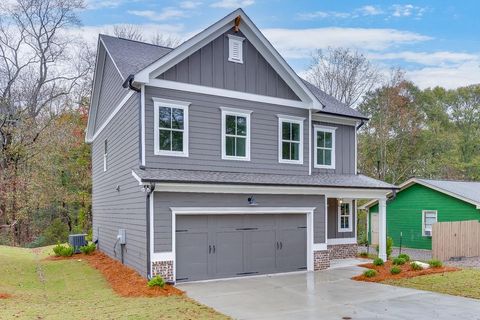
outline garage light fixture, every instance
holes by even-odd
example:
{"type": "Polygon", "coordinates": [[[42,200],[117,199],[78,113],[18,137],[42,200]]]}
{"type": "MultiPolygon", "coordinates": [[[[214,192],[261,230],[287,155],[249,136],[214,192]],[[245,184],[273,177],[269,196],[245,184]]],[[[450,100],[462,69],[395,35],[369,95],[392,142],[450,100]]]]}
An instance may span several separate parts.
{"type": "Polygon", "coordinates": [[[258,205],[256,201],[256,200],[253,195],[251,196],[247,199],[248,203],[250,206],[254,206],[258,205]]]}

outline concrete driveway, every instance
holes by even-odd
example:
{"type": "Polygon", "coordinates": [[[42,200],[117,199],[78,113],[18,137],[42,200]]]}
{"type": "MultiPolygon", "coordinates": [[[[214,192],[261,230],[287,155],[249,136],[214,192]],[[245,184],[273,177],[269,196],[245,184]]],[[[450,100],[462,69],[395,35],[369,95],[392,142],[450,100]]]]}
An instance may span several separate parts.
{"type": "Polygon", "coordinates": [[[349,278],[360,273],[365,269],[346,264],[325,271],[267,276],[206,282],[190,283],[179,285],[180,289],[185,290],[190,297],[223,313],[237,319],[417,319],[480,319],[480,301],[476,300],[422,291],[379,284],[353,281],[349,278]]]}

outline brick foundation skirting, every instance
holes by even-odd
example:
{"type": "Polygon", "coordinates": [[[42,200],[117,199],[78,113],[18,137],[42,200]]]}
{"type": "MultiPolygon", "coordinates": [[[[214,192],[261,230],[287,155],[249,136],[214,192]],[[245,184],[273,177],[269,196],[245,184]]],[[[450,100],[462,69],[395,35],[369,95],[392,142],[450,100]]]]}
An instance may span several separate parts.
{"type": "Polygon", "coordinates": [[[328,250],[323,250],[321,251],[314,251],[314,271],[322,270],[326,269],[330,267],[330,263],[329,252],[328,250]]]}
{"type": "Polygon", "coordinates": [[[340,244],[338,245],[329,245],[327,246],[329,254],[330,259],[338,259],[355,258],[357,254],[357,244],[340,244]]]}
{"type": "Polygon", "coordinates": [[[155,276],[160,275],[167,282],[174,282],[173,275],[173,261],[155,261],[157,262],[152,262],[152,276],[155,276]]]}

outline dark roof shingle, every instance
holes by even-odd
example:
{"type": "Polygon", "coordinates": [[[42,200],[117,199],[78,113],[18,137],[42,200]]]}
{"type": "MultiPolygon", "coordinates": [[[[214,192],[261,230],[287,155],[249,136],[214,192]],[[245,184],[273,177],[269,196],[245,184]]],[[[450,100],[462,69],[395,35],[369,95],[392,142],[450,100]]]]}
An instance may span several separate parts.
{"type": "Polygon", "coordinates": [[[166,169],[132,169],[142,182],[186,183],[207,183],[230,184],[262,185],[291,186],[318,187],[336,187],[353,188],[376,189],[385,189],[389,190],[397,188],[395,186],[363,175],[326,174],[306,175],[265,174],[261,173],[246,173],[226,172],[212,171],[190,170],[166,169]]]}
{"type": "MultiPolygon", "coordinates": [[[[101,34],[100,37],[105,45],[107,50],[112,58],[124,79],[130,75],[135,74],[175,49],[142,42],[105,35],[101,34]]],[[[323,113],[339,115],[361,119],[369,119],[354,109],[349,107],[344,104],[312,84],[302,79],[302,80],[315,97],[324,105],[324,109],[318,112],[323,113]]]]}

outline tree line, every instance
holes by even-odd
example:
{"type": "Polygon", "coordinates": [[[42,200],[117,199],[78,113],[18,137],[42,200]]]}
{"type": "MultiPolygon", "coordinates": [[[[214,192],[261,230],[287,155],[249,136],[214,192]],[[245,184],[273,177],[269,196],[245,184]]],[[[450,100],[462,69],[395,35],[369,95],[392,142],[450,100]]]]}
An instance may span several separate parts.
{"type": "MultiPolygon", "coordinates": [[[[82,0],[15,0],[0,4],[0,244],[38,246],[64,241],[69,233],[88,233],[91,229],[92,208],[91,203],[91,150],[84,140],[92,82],[95,49],[79,37],[73,36],[71,30],[80,26],[78,11],[85,7],[82,0]]],[[[470,180],[480,180],[480,86],[476,85],[452,90],[437,88],[422,90],[406,79],[402,70],[394,70],[386,77],[359,51],[337,48],[314,52],[307,79],[349,106],[354,107],[371,118],[359,130],[359,170],[367,175],[397,184],[412,176],[470,180]]],[[[136,40],[145,40],[141,28],[136,25],[115,26],[111,34],[136,40]]],[[[158,34],[151,39],[152,43],[174,47],[180,43],[179,38],[158,34]]]]}

